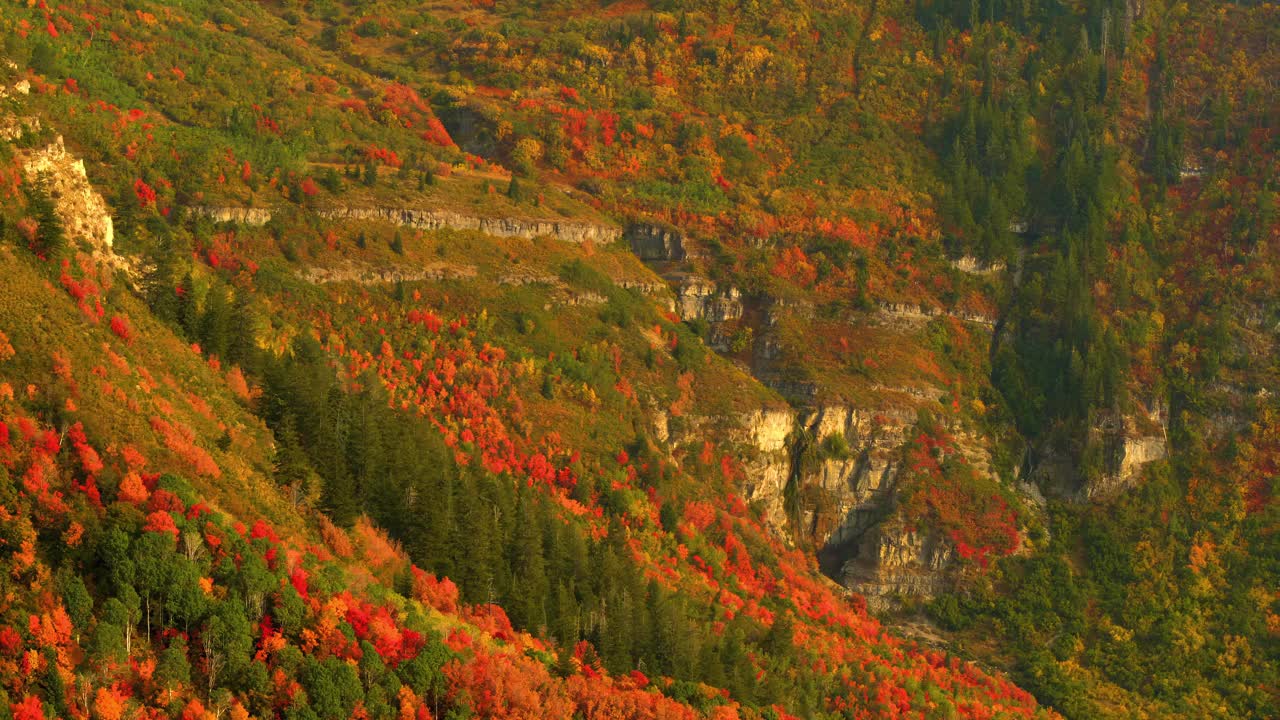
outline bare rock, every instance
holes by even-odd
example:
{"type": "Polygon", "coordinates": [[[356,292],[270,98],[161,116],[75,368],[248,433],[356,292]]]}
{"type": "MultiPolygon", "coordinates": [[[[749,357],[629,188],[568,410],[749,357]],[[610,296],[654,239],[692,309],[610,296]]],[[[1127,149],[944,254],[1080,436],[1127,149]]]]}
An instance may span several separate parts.
{"type": "Polygon", "coordinates": [[[52,143],[40,149],[25,151],[19,154],[24,174],[30,182],[44,185],[69,238],[88,243],[96,252],[110,255],[114,239],[113,222],[105,201],[89,182],[84,162],[67,151],[62,136],[58,135],[52,143]]]}
{"type": "MultiPolygon", "coordinates": [[[[608,244],[621,238],[621,230],[613,226],[590,222],[477,216],[447,210],[392,207],[370,207],[362,208],[340,207],[315,210],[318,216],[331,220],[377,220],[400,226],[427,231],[444,229],[471,230],[497,237],[519,237],[528,239],[550,237],[567,242],[608,244]]],[[[211,218],[215,221],[257,226],[265,225],[273,216],[273,210],[265,208],[223,207],[198,206],[190,208],[191,212],[211,218]]]]}
{"type": "Polygon", "coordinates": [[[630,223],[624,232],[624,237],[627,241],[633,253],[643,261],[650,262],[682,262],[688,258],[684,234],[673,227],[664,224],[645,222],[630,223]]]}

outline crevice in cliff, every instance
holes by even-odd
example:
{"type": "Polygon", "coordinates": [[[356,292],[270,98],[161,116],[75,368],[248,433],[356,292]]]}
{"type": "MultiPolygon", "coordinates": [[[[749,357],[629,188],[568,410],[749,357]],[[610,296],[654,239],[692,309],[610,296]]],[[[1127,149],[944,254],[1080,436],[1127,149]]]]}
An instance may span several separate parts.
{"type": "MultiPolygon", "coordinates": [[[[699,275],[690,259],[700,257],[695,243],[670,226],[638,222],[627,225],[623,236],[636,256],[667,281],[676,297],[675,308],[682,320],[694,326],[713,349],[750,372],[757,380],[781,393],[789,407],[751,412],[741,417],[749,447],[743,493],[762,508],[768,525],[786,540],[816,556],[824,575],[856,591],[864,588],[849,584],[854,576],[879,584],[873,594],[881,598],[900,586],[909,591],[936,586],[935,581],[903,583],[879,577],[881,555],[909,564],[912,549],[928,553],[926,572],[941,572],[948,551],[935,552],[934,542],[899,528],[878,530],[894,507],[897,456],[919,403],[937,402],[939,392],[874,385],[872,404],[861,408],[841,399],[824,399],[815,380],[779,369],[780,333],[784,320],[814,318],[817,310],[807,301],[744,294],[699,275]]],[[[888,326],[908,333],[946,313],[918,308],[886,306],[863,313],[868,327],[888,326]]],[[[990,327],[994,318],[962,317],[967,321],[990,327]]]]}
{"type": "Polygon", "coordinates": [[[803,527],[802,480],[802,470],[805,456],[810,450],[813,440],[811,433],[801,423],[797,415],[795,426],[787,438],[788,463],[787,480],[783,492],[783,507],[786,513],[786,517],[794,538],[802,539],[809,536],[808,528],[803,527]]]}

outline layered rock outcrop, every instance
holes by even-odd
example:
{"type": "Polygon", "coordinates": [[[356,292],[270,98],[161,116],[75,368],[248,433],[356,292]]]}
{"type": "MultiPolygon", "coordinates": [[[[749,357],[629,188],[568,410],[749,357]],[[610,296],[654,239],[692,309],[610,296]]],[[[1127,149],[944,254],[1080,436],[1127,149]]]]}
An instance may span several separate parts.
{"type": "Polygon", "coordinates": [[[767,523],[777,533],[785,537],[789,536],[785,499],[788,484],[792,477],[792,450],[790,439],[796,424],[796,414],[789,408],[756,409],[745,414],[739,419],[742,430],[737,439],[751,451],[741,458],[745,477],[742,489],[747,500],[762,506],[767,523]]]}
{"type": "Polygon", "coordinates": [[[194,206],[187,209],[191,214],[206,217],[217,223],[231,223],[249,226],[261,226],[267,224],[273,216],[272,210],[264,208],[194,206]]]}
{"type": "MultiPolygon", "coordinates": [[[[910,528],[894,512],[898,497],[902,450],[917,419],[915,410],[905,405],[889,405],[874,411],[844,405],[822,407],[807,413],[802,420],[812,451],[798,453],[794,479],[810,498],[799,520],[818,552],[819,563],[826,574],[863,595],[873,610],[888,609],[899,596],[931,596],[943,588],[953,567],[954,553],[950,541],[926,527],[910,528]]],[[[978,460],[986,459],[986,451],[977,444],[963,447],[962,451],[978,460]]]]}
{"type": "Polygon", "coordinates": [[[990,275],[1004,272],[1007,268],[1007,264],[1001,261],[991,262],[984,261],[972,256],[967,255],[956,259],[949,261],[951,266],[964,273],[975,275],[990,275]]]}
{"type": "MultiPolygon", "coordinates": [[[[331,220],[366,220],[387,222],[395,225],[427,231],[445,229],[476,231],[498,237],[519,237],[529,239],[540,237],[550,237],[566,242],[607,244],[621,239],[622,229],[610,225],[578,221],[476,216],[447,210],[388,207],[370,207],[364,208],[340,207],[315,210],[316,215],[331,220]]],[[[274,211],[266,208],[222,207],[199,206],[188,209],[193,213],[206,216],[218,222],[230,222],[248,225],[264,225],[272,219],[274,211]]]]}
{"type": "Polygon", "coordinates": [[[675,288],[678,315],[686,322],[700,320],[713,325],[741,319],[743,312],[743,307],[739,291],[732,287],[721,290],[713,281],[692,274],[678,273],[667,276],[675,288]]]}
{"type": "Polygon", "coordinates": [[[380,220],[407,227],[424,230],[452,229],[457,230],[472,230],[498,237],[519,237],[529,239],[540,237],[550,237],[567,242],[607,244],[620,239],[622,230],[614,226],[586,222],[498,217],[475,216],[444,210],[430,210],[402,208],[376,207],[372,208],[340,208],[317,211],[320,216],[330,219],[380,220]]]}
{"type": "Polygon", "coordinates": [[[871,611],[883,611],[892,608],[900,597],[931,597],[945,590],[948,584],[948,570],[952,567],[955,554],[951,544],[934,532],[907,529],[899,522],[871,525],[863,532],[858,553],[841,567],[835,578],[846,587],[855,589],[864,597],[871,611]]]}
{"type": "Polygon", "coordinates": [[[889,320],[899,320],[916,323],[923,323],[937,317],[949,316],[961,320],[990,328],[994,328],[996,321],[995,317],[981,313],[962,310],[946,311],[935,308],[906,303],[881,303],[879,307],[881,316],[889,320]]]}

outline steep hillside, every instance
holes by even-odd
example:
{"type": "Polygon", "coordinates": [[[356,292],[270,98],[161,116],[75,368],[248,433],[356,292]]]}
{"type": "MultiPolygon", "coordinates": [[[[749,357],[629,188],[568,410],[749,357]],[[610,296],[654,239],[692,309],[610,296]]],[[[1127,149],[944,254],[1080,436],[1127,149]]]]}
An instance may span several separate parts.
{"type": "MultiPolygon", "coordinates": [[[[22,247],[4,250],[7,299],[0,322],[4,330],[5,548],[10,560],[5,609],[6,687],[15,717],[158,714],[447,717],[780,716],[826,712],[881,713],[914,702],[946,712],[1006,705],[1034,715],[1031,697],[943,654],[899,641],[817,575],[812,562],[764,532],[734,491],[735,461],[704,444],[697,483],[651,443],[633,383],[656,384],[681,361],[680,331],[634,292],[621,289],[594,267],[636,272],[636,261],[619,249],[588,267],[572,246],[447,233],[437,241],[468,250],[469,271],[394,285],[364,270],[294,272],[281,255],[248,254],[267,238],[220,245],[216,268],[203,264],[179,286],[180,309],[200,298],[195,345],[178,339],[86,252],[61,250],[72,262],[43,261],[22,247]],[[646,334],[634,337],[607,318],[631,312],[646,334]],[[245,348],[246,334],[285,355],[245,348]],[[410,560],[460,580],[460,586],[412,566],[410,560]],[[251,378],[218,358],[245,359],[251,378]],[[527,274],[512,275],[509,259],[519,254],[527,274]]],[[[675,406],[696,392],[722,398],[729,368],[707,368],[704,360],[663,400],[675,406]]],[[[420,268],[445,245],[408,240],[403,255],[420,268]]],[[[394,231],[376,225],[361,230],[369,245],[394,231]]]]}
{"type": "Polygon", "coordinates": [[[1276,153],[1278,11],[1258,3],[1054,2],[669,3],[150,2],[6,4],[0,100],[0,333],[1,544],[12,565],[0,610],[0,672],[13,716],[464,717],[1266,717],[1276,714],[1280,637],[1275,495],[1276,153]]]}

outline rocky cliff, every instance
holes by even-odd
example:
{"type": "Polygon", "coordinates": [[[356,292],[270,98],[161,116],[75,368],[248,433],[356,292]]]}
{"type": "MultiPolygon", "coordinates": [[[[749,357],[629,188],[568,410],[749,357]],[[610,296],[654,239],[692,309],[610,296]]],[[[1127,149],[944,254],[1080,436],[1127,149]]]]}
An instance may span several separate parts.
{"type": "MultiPolygon", "coordinates": [[[[105,201],[90,183],[84,161],[67,151],[62,135],[57,135],[45,146],[20,150],[16,154],[26,182],[41,188],[48,193],[68,238],[88,244],[96,254],[111,256],[114,239],[114,225],[105,201]]],[[[16,141],[28,136],[37,136],[43,130],[39,118],[0,113],[0,140],[16,141]]],[[[31,85],[27,79],[19,79],[11,85],[0,86],[0,99],[12,98],[18,100],[30,93],[31,85]]],[[[3,61],[9,71],[18,71],[13,62],[3,61]]]]}
{"type": "Polygon", "coordinates": [[[705,323],[708,334],[705,339],[712,348],[720,352],[725,352],[729,350],[738,322],[743,318],[744,308],[742,296],[736,288],[720,288],[713,281],[692,273],[674,271],[663,275],[675,297],[671,308],[683,321],[691,323],[705,323]]]}
{"type": "Polygon", "coordinates": [[[273,216],[272,210],[263,208],[193,206],[187,209],[191,214],[206,217],[218,223],[231,223],[250,226],[261,226],[269,222],[273,216]]]}
{"type": "Polygon", "coordinates": [[[750,451],[742,457],[744,474],[743,493],[749,501],[761,506],[768,524],[778,534],[790,538],[792,529],[787,519],[786,497],[788,484],[793,477],[793,464],[791,438],[797,422],[796,412],[789,408],[763,408],[746,413],[738,419],[743,432],[738,437],[750,451]]]}
{"type": "Polygon", "coordinates": [[[677,305],[677,311],[683,321],[690,322],[700,320],[715,325],[740,319],[744,313],[739,291],[732,287],[721,289],[713,282],[705,278],[685,273],[672,273],[666,277],[674,287],[677,305]]]}
{"type": "Polygon", "coordinates": [[[642,260],[648,262],[683,262],[689,257],[684,235],[676,228],[663,224],[644,222],[635,222],[627,226],[624,236],[634,254],[642,260]]]}
{"type": "MultiPolygon", "coordinates": [[[[874,610],[889,609],[895,596],[931,596],[945,585],[954,560],[950,542],[926,527],[910,528],[895,513],[903,446],[917,420],[917,411],[909,405],[892,403],[873,409],[841,405],[820,407],[806,412],[801,420],[804,432],[793,469],[795,488],[805,501],[797,515],[805,534],[815,548],[823,571],[841,584],[862,594],[874,610]]],[[[975,455],[986,455],[979,445],[965,449],[975,455]]]]}
{"type": "MultiPolygon", "coordinates": [[[[759,408],[732,418],[684,418],[677,428],[660,416],[658,435],[672,447],[703,437],[717,427],[738,448],[744,476],[741,487],[747,499],[761,510],[769,526],[781,536],[816,549],[823,572],[846,587],[866,596],[873,609],[889,609],[898,596],[930,596],[946,586],[956,565],[953,548],[947,539],[924,528],[909,528],[894,514],[901,449],[916,421],[916,411],[909,406],[888,404],[878,409],[857,408],[843,403],[800,409],[785,407],[759,408]]],[[[961,446],[985,471],[986,451],[975,442],[961,446]]]]}
{"type": "Polygon", "coordinates": [[[956,555],[951,544],[935,532],[908,529],[899,521],[868,526],[863,532],[857,554],[843,564],[834,577],[844,586],[856,590],[865,598],[869,609],[879,612],[894,608],[901,597],[931,597],[946,589],[956,555]]]}
{"type": "Polygon", "coordinates": [[[961,320],[994,329],[997,320],[994,316],[978,312],[962,310],[952,310],[948,311],[919,305],[904,303],[880,303],[879,308],[881,316],[888,320],[898,320],[922,323],[938,317],[948,316],[961,320]]]}
{"type": "Polygon", "coordinates": [[[1064,440],[1055,438],[1045,442],[1042,447],[1029,450],[1026,463],[1031,481],[1050,495],[1077,502],[1107,499],[1133,487],[1140,479],[1143,468],[1150,463],[1163,459],[1167,453],[1167,409],[1162,402],[1151,402],[1124,413],[1112,410],[1099,412],[1087,431],[1082,448],[1067,447],[1064,440]],[[1086,457],[1085,468],[1076,459],[1086,457]]]}
{"type": "MultiPolygon", "coordinates": [[[[709,345],[726,353],[734,336],[750,328],[750,370],[760,380],[792,401],[792,406],[762,407],[731,418],[683,418],[677,423],[657,413],[656,434],[673,448],[719,431],[735,448],[743,469],[742,490],[776,534],[815,551],[825,574],[862,595],[877,609],[890,608],[896,596],[930,596],[946,586],[957,565],[950,539],[926,527],[909,528],[895,512],[902,454],[920,407],[936,404],[947,391],[931,385],[889,387],[873,381],[863,387],[868,397],[857,404],[835,398],[813,379],[786,372],[790,356],[796,351],[782,338],[787,329],[811,324],[817,313],[812,301],[769,296],[746,299],[734,288],[721,286],[698,273],[679,231],[666,226],[632,224],[624,234],[632,251],[665,279],[675,296],[675,308],[682,321],[705,324],[709,345]]],[[[892,335],[912,338],[931,320],[948,314],[984,330],[994,327],[996,318],[979,313],[884,303],[876,311],[854,313],[849,323],[884,328],[892,335]]],[[[978,473],[990,474],[990,457],[978,434],[958,427],[955,433],[960,450],[978,473]]],[[[970,260],[961,262],[958,270],[977,274],[998,273],[1004,269],[970,260]]]]}
{"type": "Polygon", "coordinates": [[[599,244],[611,243],[621,238],[621,230],[614,226],[578,221],[571,221],[475,216],[444,210],[430,210],[380,207],[376,208],[340,208],[319,211],[318,214],[329,219],[347,219],[380,220],[407,227],[424,230],[450,229],[459,230],[472,230],[499,237],[520,237],[524,238],[549,237],[568,242],[578,243],[591,242],[599,244]]]}
{"type": "Polygon", "coordinates": [[[1085,480],[1079,492],[1085,500],[1109,497],[1132,487],[1138,482],[1143,466],[1164,458],[1167,452],[1167,410],[1163,404],[1156,402],[1128,414],[1104,413],[1090,431],[1092,441],[1101,445],[1103,454],[1103,471],[1098,478],[1085,480]]]}
{"type": "Polygon", "coordinates": [[[69,239],[86,242],[96,253],[110,255],[114,239],[113,221],[103,198],[93,187],[88,178],[84,161],[68,152],[60,135],[45,147],[21,152],[19,156],[26,180],[46,190],[69,239]]]}
{"type": "MultiPolygon", "coordinates": [[[[607,244],[619,240],[622,235],[621,228],[609,225],[579,221],[477,216],[447,210],[387,207],[372,207],[364,208],[340,207],[315,210],[318,216],[332,220],[370,220],[386,222],[400,226],[429,231],[442,229],[471,230],[498,237],[518,237],[525,238],[550,237],[567,242],[607,244]]],[[[272,219],[274,210],[267,208],[220,207],[198,206],[189,208],[190,212],[208,217],[218,222],[230,222],[248,225],[264,225],[272,219]]]]}
{"type": "Polygon", "coordinates": [[[964,273],[975,275],[990,275],[1004,272],[1007,268],[1007,264],[1001,261],[989,262],[981,260],[975,257],[966,255],[949,261],[951,266],[964,273]]]}
{"type": "MultiPolygon", "coordinates": [[[[12,155],[26,184],[45,193],[68,241],[88,251],[99,260],[136,277],[138,272],[135,261],[114,253],[114,223],[106,202],[90,181],[84,160],[68,150],[62,135],[52,135],[52,141],[43,142],[52,132],[38,117],[18,115],[11,111],[21,108],[31,90],[31,83],[25,78],[0,86],[0,97],[11,112],[0,112],[0,140],[18,144],[12,155]]],[[[16,74],[18,67],[6,60],[3,68],[16,74]]]]}

